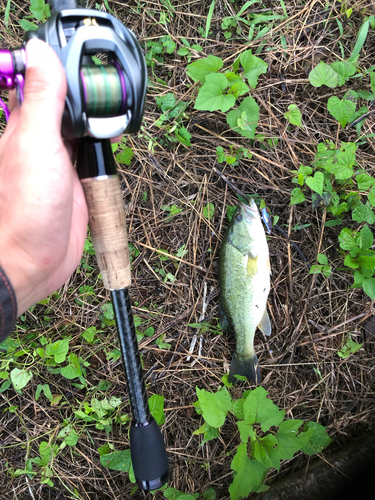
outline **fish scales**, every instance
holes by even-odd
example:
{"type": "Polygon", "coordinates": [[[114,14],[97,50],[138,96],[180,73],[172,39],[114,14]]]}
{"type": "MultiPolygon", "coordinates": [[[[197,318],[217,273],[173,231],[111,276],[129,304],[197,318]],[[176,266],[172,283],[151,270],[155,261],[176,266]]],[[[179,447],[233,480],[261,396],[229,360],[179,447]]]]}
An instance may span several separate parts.
{"type": "Polygon", "coordinates": [[[258,326],[268,336],[271,332],[271,325],[266,309],[268,296],[270,288],[270,271],[268,245],[258,210],[254,201],[251,199],[249,206],[241,204],[233,217],[224,237],[221,248],[219,267],[220,295],[220,317],[221,325],[224,330],[231,329],[235,332],[236,347],[231,366],[229,378],[230,383],[236,381],[235,374],[246,376],[252,383],[260,383],[260,373],[259,364],[254,349],[254,341],[255,331],[258,326]]]}

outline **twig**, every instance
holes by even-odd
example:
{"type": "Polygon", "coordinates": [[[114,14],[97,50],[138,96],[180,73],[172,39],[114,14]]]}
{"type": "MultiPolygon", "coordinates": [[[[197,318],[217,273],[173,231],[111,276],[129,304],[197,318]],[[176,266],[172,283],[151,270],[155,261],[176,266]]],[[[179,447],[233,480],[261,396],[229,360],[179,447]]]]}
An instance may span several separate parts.
{"type": "Polygon", "coordinates": [[[354,121],[347,125],[350,127],[353,127],[371,115],[375,113],[375,110],[372,110],[364,114],[354,121]]]}

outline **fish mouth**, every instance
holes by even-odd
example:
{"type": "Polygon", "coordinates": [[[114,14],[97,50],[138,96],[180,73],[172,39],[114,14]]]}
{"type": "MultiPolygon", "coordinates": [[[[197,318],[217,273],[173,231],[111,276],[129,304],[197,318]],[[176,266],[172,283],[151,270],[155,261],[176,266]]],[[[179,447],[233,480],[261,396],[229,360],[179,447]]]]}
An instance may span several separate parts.
{"type": "Polygon", "coordinates": [[[258,208],[256,204],[252,198],[249,199],[249,204],[246,204],[242,202],[239,202],[239,207],[242,213],[246,218],[255,219],[259,217],[259,212],[258,208]]]}

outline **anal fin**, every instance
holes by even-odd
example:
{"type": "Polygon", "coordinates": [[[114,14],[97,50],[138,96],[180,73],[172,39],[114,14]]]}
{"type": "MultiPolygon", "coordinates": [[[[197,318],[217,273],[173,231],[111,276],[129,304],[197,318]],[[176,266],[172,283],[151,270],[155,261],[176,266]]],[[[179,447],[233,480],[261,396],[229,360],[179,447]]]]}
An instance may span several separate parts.
{"type": "Polygon", "coordinates": [[[268,336],[272,335],[271,334],[272,329],[270,319],[268,313],[266,308],[263,316],[259,324],[258,323],[258,328],[261,330],[264,335],[268,336]]]}

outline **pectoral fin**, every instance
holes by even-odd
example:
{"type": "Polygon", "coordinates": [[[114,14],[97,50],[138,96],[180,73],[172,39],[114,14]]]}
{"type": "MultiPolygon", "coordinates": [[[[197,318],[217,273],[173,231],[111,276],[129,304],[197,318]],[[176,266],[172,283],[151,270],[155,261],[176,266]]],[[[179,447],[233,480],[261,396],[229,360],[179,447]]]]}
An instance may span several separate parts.
{"type": "Polygon", "coordinates": [[[269,336],[271,335],[271,324],[267,310],[266,309],[263,316],[258,326],[258,327],[262,332],[264,335],[269,336]]]}

